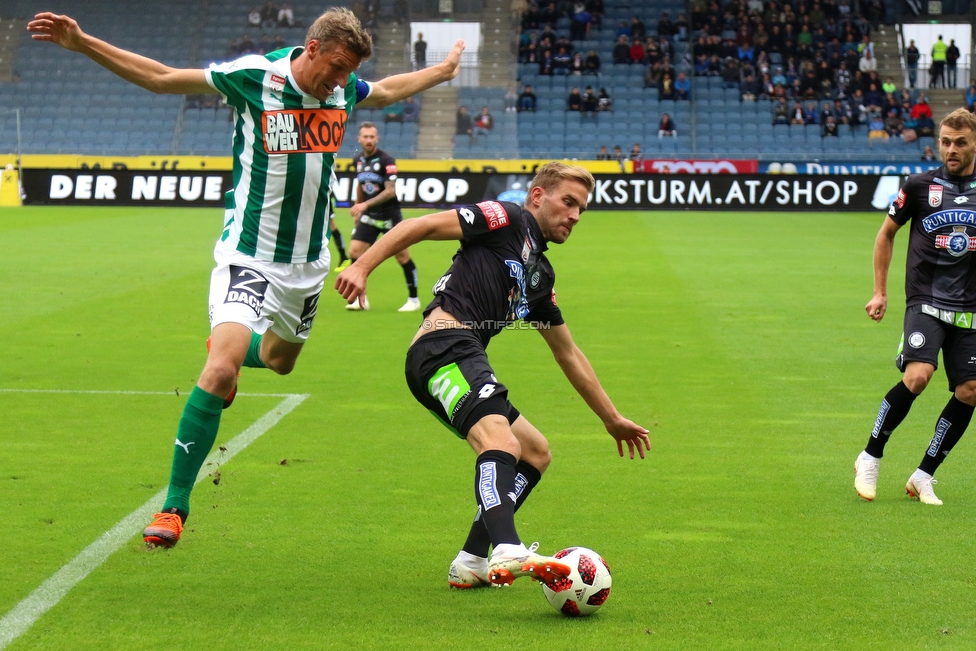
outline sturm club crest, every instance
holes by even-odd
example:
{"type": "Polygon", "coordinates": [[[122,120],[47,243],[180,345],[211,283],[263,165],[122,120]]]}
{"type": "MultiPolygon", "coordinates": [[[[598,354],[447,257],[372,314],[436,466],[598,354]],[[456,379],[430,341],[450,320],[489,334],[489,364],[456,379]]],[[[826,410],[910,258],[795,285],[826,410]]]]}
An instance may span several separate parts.
{"type": "Polygon", "coordinates": [[[911,347],[915,349],[921,348],[925,343],[925,336],[920,332],[914,332],[908,337],[908,342],[911,347]]]}
{"type": "Polygon", "coordinates": [[[948,234],[936,236],[936,247],[940,249],[946,249],[953,257],[959,257],[972,250],[976,250],[976,238],[970,238],[967,233],[966,227],[962,226],[954,226],[952,232],[948,234]]]}

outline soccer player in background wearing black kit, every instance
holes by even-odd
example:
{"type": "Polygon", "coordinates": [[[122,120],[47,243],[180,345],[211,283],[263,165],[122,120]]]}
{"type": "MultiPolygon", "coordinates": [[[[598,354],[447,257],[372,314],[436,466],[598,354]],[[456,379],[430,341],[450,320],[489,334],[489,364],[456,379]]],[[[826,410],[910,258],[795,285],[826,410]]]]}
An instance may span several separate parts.
{"type": "MultiPolygon", "coordinates": [[[[356,203],[349,209],[355,221],[349,249],[349,256],[353,263],[370,248],[381,234],[386,233],[403,219],[395,188],[396,174],[396,160],[386,152],[378,149],[378,130],[374,123],[364,122],[359,127],[358,141],[363,151],[353,161],[356,168],[358,181],[356,203]]],[[[408,291],[408,301],[397,311],[404,312],[420,311],[421,307],[417,292],[418,276],[416,267],[409,254],[407,247],[394,254],[403,269],[408,291]]],[[[347,303],[346,310],[369,310],[368,299],[363,295],[362,300],[347,303]]]]}
{"type": "Polygon", "coordinates": [[[532,181],[524,207],[512,203],[489,201],[404,221],[336,279],[336,288],[350,302],[365,292],[368,274],[387,258],[419,241],[456,239],[462,242],[451,266],[434,287],[434,298],[424,311],[424,320],[406,356],[406,381],[416,399],[460,438],[467,440],[477,455],[475,489],[478,512],[461,552],[450,565],[448,584],[459,589],[510,583],[521,575],[548,581],[567,574],[570,567],[524,546],[515,529],[514,515],[547,469],[551,459],[548,440],[509,403],[507,389],[494,375],[485,351],[490,339],[508,325],[522,318],[541,333],[566,377],[616,441],[620,456],[626,442],[631,458],[650,449],[648,430],[622,416],[605,393],[591,365],[575,343],[555,302],[554,271],[545,256],[548,243],[564,243],[586,207],[588,195],[594,188],[594,178],[585,169],[552,162],[541,168],[532,181]]]}
{"type": "Polygon", "coordinates": [[[911,221],[906,270],[906,310],[903,335],[896,363],[905,376],[885,395],[866,448],[855,461],[855,489],[863,499],[875,499],[880,458],[891,434],[907,415],[916,397],[925,389],[937,367],[940,348],[952,396],[937,421],[934,436],[917,470],[907,479],[906,492],[926,504],[942,505],[933,488],[933,474],[964,433],[972,417],[976,403],[976,332],[972,318],[976,308],[976,181],[973,162],[976,157],[976,116],[963,109],[956,109],[940,123],[939,144],[944,166],[928,172],[910,176],[891,205],[874,247],[874,295],[865,308],[869,317],[880,322],[887,309],[887,278],[895,235],[900,227],[911,221]]]}

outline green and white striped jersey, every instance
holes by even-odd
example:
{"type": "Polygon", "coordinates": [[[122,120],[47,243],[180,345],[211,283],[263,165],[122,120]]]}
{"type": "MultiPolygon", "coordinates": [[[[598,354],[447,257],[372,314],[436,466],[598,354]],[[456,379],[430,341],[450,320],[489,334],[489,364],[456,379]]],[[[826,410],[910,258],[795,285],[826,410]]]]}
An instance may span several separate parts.
{"type": "Polygon", "coordinates": [[[261,260],[286,263],[303,263],[317,260],[328,241],[328,223],[330,208],[330,182],[336,157],[359,90],[359,99],[365,98],[370,89],[351,73],[345,88],[338,88],[324,103],[302,92],[292,78],[291,63],[304,49],[297,46],[263,55],[248,55],[230,62],[211,65],[206,71],[207,82],[235,109],[233,145],[233,189],[227,193],[225,205],[231,213],[221,238],[239,251],[261,260]]]}

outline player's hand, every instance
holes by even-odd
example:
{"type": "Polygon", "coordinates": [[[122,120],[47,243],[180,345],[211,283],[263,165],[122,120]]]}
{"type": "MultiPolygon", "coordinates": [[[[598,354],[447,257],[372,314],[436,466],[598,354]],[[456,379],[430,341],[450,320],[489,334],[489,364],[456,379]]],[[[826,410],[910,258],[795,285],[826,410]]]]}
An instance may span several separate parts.
{"type": "MultiPolygon", "coordinates": [[[[367,275],[361,265],[354,263],[339,274],[336,279],[335,288],[343,297],[347,302],[351,302],[365,295],[367,275]]],[[[362,303],[360,299],[360,306],[365,307],[362,303]]]]}
{"type": "Polygon", "coordinates": [[[635,459],[635,446],[640,458],[645,459],[645,449],[650,452],[651,446],[648,435],[648,430],[621,416],[616,420],[605,424],[607,431],[617,442],[618,455],[624,457],[623,443],[626,442],[629,452],[630,459],[635,459]]]}
{"type": "Polygon", "coordinates": [[[465,44],[463,39],[458,39],[446,59],[438,65],[444,68],[447,80],[453,79],[459,75],[461,55],[465,48],[465,44]]]}
{"type": "Polygon", "coordinates": [[[350,212],[353,217],[358,220],[366,211],[367,207],[366,203],[356,203],[350,208],[350,212]]]}
{"type": "Polygon", "coordinates": [[[875,295],[868,303],[865,307],[865,309],[869,317],[877,322],[880,322],[884,316],[887,306],[887,297],[882,295],[875,295]]]}
{"type": "Polygon", "coordinates": [[[27,31],[31,32],[33,40],[52,42],[66,49],[73,51],[79,51],[82,46],[82,42],[85,35],[75,20],[65,15],[59,15],[49,12],[43,12],[35,15],[34,19],[27,24],[27,31]]]}

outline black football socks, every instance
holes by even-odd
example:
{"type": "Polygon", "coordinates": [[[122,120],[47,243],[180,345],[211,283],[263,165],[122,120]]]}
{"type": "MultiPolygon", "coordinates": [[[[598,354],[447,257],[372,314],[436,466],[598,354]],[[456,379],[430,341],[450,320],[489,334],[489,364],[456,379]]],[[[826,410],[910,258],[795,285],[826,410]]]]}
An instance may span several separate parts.
{"type": "Polygon", "coordinates": [[[883,455],[884,448],[894,429],[902,422],[909,412],[914,401],[917,396],[908,389],[909,388],[901,381],[888,392],[883,400],[865,451],[870,455],[880,459],[883,455]]]}
{"type": "MultiPolygon", "coordinates": [[[[491,540],[483,519],[480,505],[462,550],[470,554],[483,558],[487,558],[491,544],[491,540]]],[[[515,489],[516,499],[514,509],[515,513],[524,503],[533,489],[541,479],[541,473],[533,466],[523,461],[519,461],[516,465],[515,489]]]]}
{"type": "Polygon", "coordinates": [[[960,440],[969,424],[974,412],[974,407],[966,404],[952,396],[939,417],[933,438],[918,469],[932,476],[955,445],[960,440]]]}

